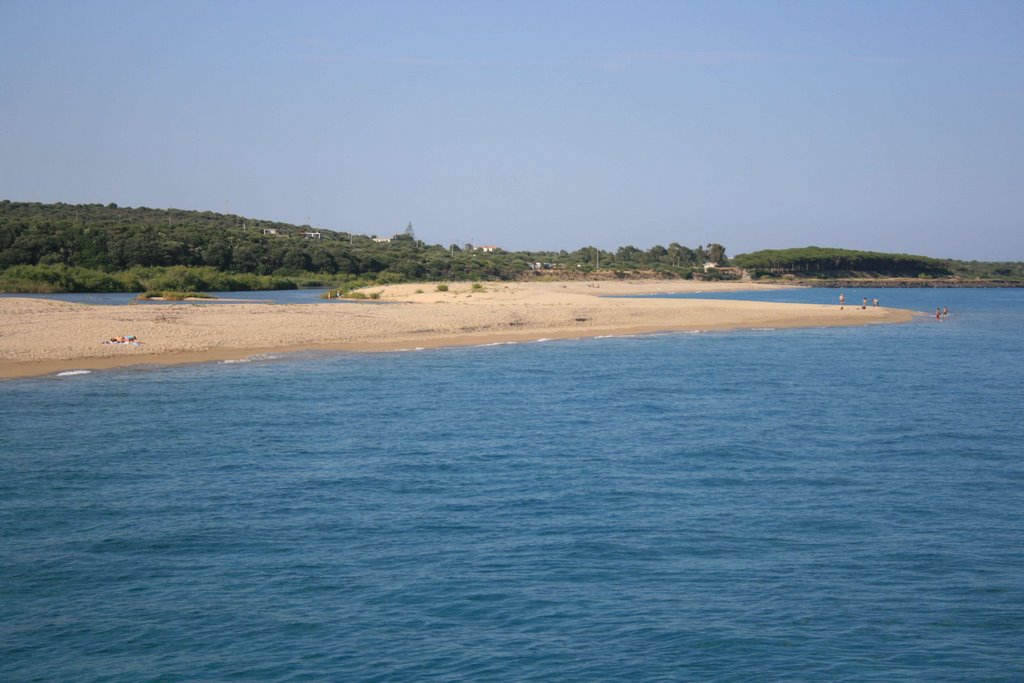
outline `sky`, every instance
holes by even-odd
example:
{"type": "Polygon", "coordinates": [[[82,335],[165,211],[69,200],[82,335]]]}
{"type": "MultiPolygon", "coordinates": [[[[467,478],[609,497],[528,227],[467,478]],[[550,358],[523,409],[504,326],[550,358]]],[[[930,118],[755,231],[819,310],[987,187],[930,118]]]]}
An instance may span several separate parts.
{"type": "Polygon", "coordinates": [[[638,0],[268,2],[219,0],[159,2],[0,0],[0,199],[208,210],[367,234],[392,234],[412,222],[418,238],[430,243],[491,244],[515,251],[721,243],[730,255],[763,249],[816,245],[975,260],[1024,260],[1024,1],[761,2],[638,0]]]}

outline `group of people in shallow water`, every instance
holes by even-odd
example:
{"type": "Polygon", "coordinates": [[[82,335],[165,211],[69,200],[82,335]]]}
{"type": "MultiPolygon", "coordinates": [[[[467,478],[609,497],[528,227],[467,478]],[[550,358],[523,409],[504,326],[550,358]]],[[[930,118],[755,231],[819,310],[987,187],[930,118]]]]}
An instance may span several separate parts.
{"type": "MultiPolygon", "coordinates": [[[[845,295],[842,291],[839,296],[839,300],[840,308],[844,310],[845,304],[845,295]]],[[[867,296],[863,298],[861,309],[866,309],[868,306],[868,301],[867,296]]],[[[879,307],[879,298],[872,298],[872,307],[879,307]]]]}
{"type": "MultiPolygon", "coordinates": [[[[949,311],[948,307],[945,306],[941,307],[937,307],[935,317],[938,321],[939,320],[949,315],[949,311]]],[[[844,309],[846,300],[844,292],[840,292],[839,299],[840,308],[844,309]]],[[[866,309],[868,306],[868,301],[867,297],[863,297],[861,309],[866,309]]],[[[879,307],[879,298],[872,298],[872,307],[879,307]]]]}

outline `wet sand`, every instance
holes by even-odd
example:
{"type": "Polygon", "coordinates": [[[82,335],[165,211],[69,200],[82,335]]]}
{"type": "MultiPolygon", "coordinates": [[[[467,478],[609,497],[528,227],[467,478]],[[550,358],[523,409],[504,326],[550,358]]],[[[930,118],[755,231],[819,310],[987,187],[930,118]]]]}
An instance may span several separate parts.
{"type": "Polygon", "coordinates": [[[437,292],[435,284],[409,284],[367,288],[367,293],[381,293],[378,301],[359,303],[273,305],[252,303],[212,305],[196,302],[156,305],[95,306],[40,299],[0,298],[0,379],[43,375],[74,370],[99,370],[130,365],[194,363],[239,359],[259,354],[314,350],[374,352],[452,346],[681,331],[833,326],[907,322],[914,313],[900,309],[847,307],[841,311],[837,305],[786,304],[728,300],[610,298],[659,293],[751,290],[774,287],[747,283],[703,283],[688,281],[484,283],[481,291],[466,283],[450,283],[448,292],[437,292]],[[143,342],[140,346],[103,344],[104,339],[131,334],[143,342]]]}

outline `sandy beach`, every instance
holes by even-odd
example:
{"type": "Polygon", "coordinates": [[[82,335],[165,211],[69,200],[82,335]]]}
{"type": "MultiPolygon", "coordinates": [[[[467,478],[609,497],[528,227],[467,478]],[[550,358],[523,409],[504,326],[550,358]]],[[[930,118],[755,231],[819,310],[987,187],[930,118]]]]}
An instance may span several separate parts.
{"type": "Polygon", "coordinates": [[[851,306],[766,303],[733,300],[617,298],[658,293],[752,290],[767,286],[747,283],[705,283],[686,281],[486,283],[477,291],[468,283],[451,283],[447,292],[438,292],[435,284],[407,284],[368,288],[367,293],[380,292],[379,301],[329,304],[207,304],[195,302],[161,305],[96,306],[27,298],[0,298],[0,378],[37,376],[72,370],[96,370],[129,365],[193,363],[246,358],[256,354],[306,350],[385,351],[450,346],[681,331],[857,325],[908,322],[914,313],[905,310],[851,306]],[[139,346],[102,343],[120,335],[134,335],[142,342],[139,346]]]}

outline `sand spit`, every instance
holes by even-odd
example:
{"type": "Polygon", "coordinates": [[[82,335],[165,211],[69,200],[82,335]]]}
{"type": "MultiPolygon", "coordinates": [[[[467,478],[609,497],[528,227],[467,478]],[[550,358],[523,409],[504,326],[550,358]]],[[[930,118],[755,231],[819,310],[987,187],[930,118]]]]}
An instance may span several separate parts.
{"type": "Polygon", "coordinates": [[[75,370],[96,370],[128,365],[191,363],[240,359],[257,354],[307,350],[385,351],[420,348],[679,331],[833,326],[909,322],[912,311],[847,306],[844,311],[831,303],[819,305],[697,299],[647,299],[609,298],[662,292],[733,291],[765,288],[747,283],[700,283],[688,281],[603,282],[485,283],[479,290],[466,283],[451,283],[446,293],[429,284],[372,287],[367,292],[380,292],[380,303],[343,304],[247,304],[213,305],[193,303],[162,305],[94,306],[39,299],[0,298],[0,378],[35,376],[75,370]],[[103,344],[104,339],[131,334],[143,342],[140,346],[103,344]]]}

